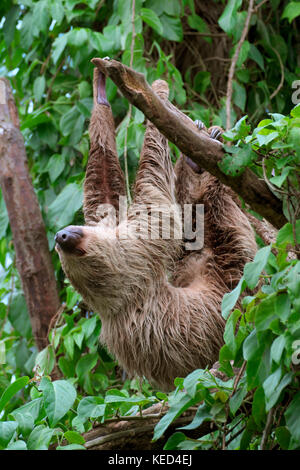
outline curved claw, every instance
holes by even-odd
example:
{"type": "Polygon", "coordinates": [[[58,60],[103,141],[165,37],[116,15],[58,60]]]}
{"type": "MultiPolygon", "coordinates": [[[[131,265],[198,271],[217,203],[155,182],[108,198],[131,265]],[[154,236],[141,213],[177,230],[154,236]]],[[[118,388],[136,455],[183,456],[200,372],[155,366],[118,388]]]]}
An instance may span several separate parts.
{"type": "Polygon", "coordinates": [[[205,129],[205,127],[204,123],[200,120],[198,120],[198,119],[194,121],[195,124],[199,130],[205,129]]]}
{"type": "Polygon", "coordinates": [[[222,136],[223,130],[218,126],[214,126],[210,128],[209,131],[210,136],[212,139],[222,141],[222,136]]]}

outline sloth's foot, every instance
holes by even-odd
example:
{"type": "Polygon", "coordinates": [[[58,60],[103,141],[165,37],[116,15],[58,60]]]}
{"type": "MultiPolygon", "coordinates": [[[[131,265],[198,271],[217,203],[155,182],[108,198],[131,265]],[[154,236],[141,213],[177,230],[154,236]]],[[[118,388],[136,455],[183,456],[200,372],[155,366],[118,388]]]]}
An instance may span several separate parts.
{"type": "Polygon", "coordinates": [[[213,126],[209,128],[208,131],[209,134],[212,139],[217,140],[221,142],[223,142],[222,135],[224,131],[220,126],[213,126]]]}
{"type": "Polygon", "coordinates": [[[198,130],[205,130],[207,131],[206,127],[202,121],[197,119],[197,120],[194,121],[195,125],[197,126],[198,130]]]}

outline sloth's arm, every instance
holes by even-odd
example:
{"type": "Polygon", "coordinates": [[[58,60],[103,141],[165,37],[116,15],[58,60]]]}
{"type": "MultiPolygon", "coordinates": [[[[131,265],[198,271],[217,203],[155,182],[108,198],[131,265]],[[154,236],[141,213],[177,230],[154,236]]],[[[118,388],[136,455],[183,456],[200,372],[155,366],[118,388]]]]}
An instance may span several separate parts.
{"type": "Polygon", "coordinates": [[[90,149],[84,185],[84,199],[83,208],[86,225],[92,225],[98,222],[101,218],[101,204],[111,204],[117,211],[119,206],[119,195],[125,195],[125,189],[124,176],[120,166],[116,148],[115,135],[115,128],[111,108],[106,98],[105,85],[105,75],[96,68],[94,70],[93,86],[94,104],[89,128],[90,140],[90,149]]]}
{"type": "MultiPolygon", "coordinates": [[[[148,119],[140,160],[136,180],[134,202],[141,204],[173,204],[175,201],[174,186],[174,172],[169,153],[168,141],[148,119]]],[[[169,91],[167,83],[162,80],[156,80],[152,86],[154,90],[163,100],[167,100],[169,91]]]]}

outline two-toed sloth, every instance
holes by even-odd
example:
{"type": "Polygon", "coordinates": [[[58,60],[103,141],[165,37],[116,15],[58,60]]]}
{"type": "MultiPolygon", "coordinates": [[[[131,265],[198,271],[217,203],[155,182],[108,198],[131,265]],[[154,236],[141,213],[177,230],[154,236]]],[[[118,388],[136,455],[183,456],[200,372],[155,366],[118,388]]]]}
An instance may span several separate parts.
{"type": "MultiPolygon", "coordinates": [[[[168,141],[149,120],[147,124],[134,190],[134,197],[126,218],[118,218],[120,195],[124,199],[125,191],[124,176],[120,167],[116,149],[114,121],[105,93],[105,76],[96,68],[94,72],[94,105],[90,125],[90,152],[84,187],[85,226],[69,226],[56,234],[56,245],[65,274],[90,308],[100,315],[102,326],[100,339],[130,376],[146,377],[151,383],[163,390],[171,390],[175,376],[183,377],[195,369],[210,366],[216,361],[223,342],[224,320],[221,315],[221,303],[223,295],[233,289],[242,275],[244,264],[252,260],[256,250],[255,238],[247,218],[233,199],[228,189],[217,179],[182,155],[174,168],[170,159],[168,141]],[[184,205],[204,205],[204,247],[196,250],[186,249],[186,239],[175,235],[181,232],[184,205]],[[170,236],[162,236],[161,229],[165,217],[171,223],[170,236]]],[[[168,85],[161,79],[151,85],[162,100],[168,100],[168,85]]],[[[212,138],[221,138],[217,128],[213,128],[208,131],[212,138]]]]}

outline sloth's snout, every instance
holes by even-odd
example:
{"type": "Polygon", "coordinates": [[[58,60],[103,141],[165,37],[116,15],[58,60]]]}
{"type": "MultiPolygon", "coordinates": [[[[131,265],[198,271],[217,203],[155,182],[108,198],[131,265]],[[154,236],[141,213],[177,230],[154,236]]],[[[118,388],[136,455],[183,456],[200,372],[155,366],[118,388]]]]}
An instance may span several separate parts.
{"type": "Polygon", "coordinates": [[[83,237],[83,230],[79,227],[73,226],[69,226],[64,229],[56,233],[55,238],[56,243],[63,251],[71,253],[75,253],[80,251],[79,246],[80,242],[83,237]]]}

